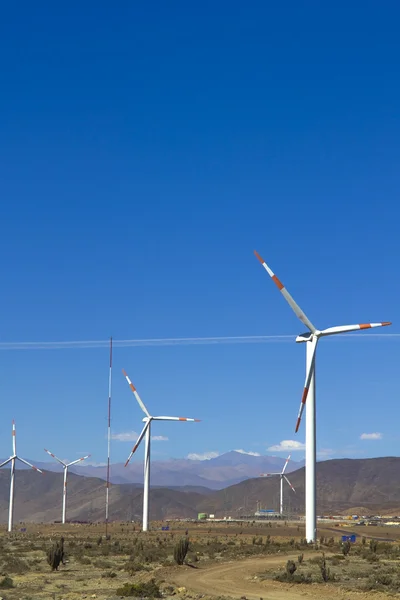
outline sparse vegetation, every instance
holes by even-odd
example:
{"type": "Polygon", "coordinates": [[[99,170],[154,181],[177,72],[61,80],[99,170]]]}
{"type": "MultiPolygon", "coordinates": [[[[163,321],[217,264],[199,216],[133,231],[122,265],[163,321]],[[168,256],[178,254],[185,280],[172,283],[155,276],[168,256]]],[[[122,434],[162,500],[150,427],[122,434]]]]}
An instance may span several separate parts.
{"type": "MultiPolygon", "coordinates": [[[[96,594],[97,600],[104,600],[116,596],[145,597],[143,593],[151,593],[142,585],[147,585],[156,577],[155,586],[164,596],[169,583],[174,582],[174,572],[186,577],[188,572],[196,573],[196,569],[172,570],[169,581],[170,567],[176,564],[175,555],[178,550],[181,563],[196,567],[199,560],[203,570],[219,561],[232,563],[245,558],[265,557],[265,568],[268,569],[269,556],[280,557],[280,569],[273,566],[259,577],[294,584],[316,583],[366,592],[375,590],[392,594],[400,589],[400,544],[366,539],[364,544],[361,537],[348,549],[340,540],[340,536],[333,538],[328,531],[318,539],[318,551],[304,539],[304,527],[296,525],[284,527],[283,523],[256,523],[204,524],[172,523],[170,531],[161,531],[161,523],[153,526],[154,530],[144,535],[130,523],[117,523],[109,525],[113,538],[107,541],[101,524],[57,526],[28,526],[26,533],[15,532],[12,537],[0,532],[0,581],[13,585],[1,595],[9,600],[41,600],[46,597],[67,598],[82,594],[89,598],[96,594]],[[51,551],[61,545],[60,530],[64,538],[59,566],[64,562],[63,568],[53,568],[49,561],[51,551]],[[49,564],[54,574],[49,573],[49,564]]],[[[375,529],[373,533],[382,538],[386,535],[375,529]]],[[[400,541],[400,531],[392,530],[391,536],[398,535],[400,541]]],[[[172,590],[167,595],[179,595],[172,590]]]]}

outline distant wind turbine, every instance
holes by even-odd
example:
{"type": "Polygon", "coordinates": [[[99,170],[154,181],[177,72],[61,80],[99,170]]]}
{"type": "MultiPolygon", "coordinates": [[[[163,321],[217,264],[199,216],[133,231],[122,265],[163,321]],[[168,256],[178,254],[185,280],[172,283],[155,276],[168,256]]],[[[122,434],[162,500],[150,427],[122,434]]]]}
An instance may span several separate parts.
{"type": "Polygon", "coordinates": [[[277,473],[272,473],[260,474],[260,477],[264,477],[279,476],[280,480],[280,514],[282,517],[283,513],[283,481],[285,480],[292,490],[294,492],[295,492],[295,488],[293,486],[290,482],[288,478],[285,474],[285,471],[287,467],[287,465],[290,459],[290,455],[289,455],[284,464],[282,471],[277,473]]]}
{"type": "Polygon", "coordinates": [[[7,460],[0,464],[0,468],[4,466],[9,463],[11,463],[11,471],[10,490],[9,509],[8,528],[8,532],[12,532],[13,522],[14,496],[15,472],[15,464],[16,460],[18,460],[31,468],[39,473],[43,473],[42,471],[27,461],[18,456],[17,457],[16,442],[16,433],[15,422],[13,419],[12,424],[12,448],[13,454],[7,460]]]}
{"type": "Polygon", "coordinates": [[[144,426],[124,466],[127,466],[131,458],[139,446],[144,436],[146,436],[145,441],[144,472],[143,508],[143,531],[148,531],[149,509],[149,497],[150,475],[150,452],[151,430],[151,422],[155,420],[158,421],[185,421],[198,422],[201,420],[183,417],[159,416],[151,416],[130,379],[123,369],[123,373],[140,407],[146,416],[143,418],[144,426]]]}
{"type": "Polygon", "coordinates": [[[65,524],[66,520],[66,514],[67,492],[67,484],[68,468],[90,457],[90,455],[85,456],[78,459],[69,463],[66,463],[60,459],[47,449],[44,449],[44,451],[61,464],[63,468],[64,473],[63,484],[63,488],[62,511],[62,524],[65,524]]]}

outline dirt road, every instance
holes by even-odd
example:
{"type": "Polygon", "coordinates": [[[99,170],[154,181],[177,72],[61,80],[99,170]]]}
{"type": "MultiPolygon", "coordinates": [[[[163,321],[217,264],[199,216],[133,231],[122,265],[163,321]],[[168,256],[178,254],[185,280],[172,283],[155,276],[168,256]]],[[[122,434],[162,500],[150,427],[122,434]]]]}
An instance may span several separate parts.
{"type": "MultiPolygon", "coordinates": [[[[348,600],[352,599],[363,600],[368,595],[358,592],[347,592],[336,586],[315,584],[311,585],[285,584],[273,581],[262,581],[255,576],[267,568],[285,566],[287,559],[296,559],[297,555],[276,556],[254,558],[204,566],[196,569],[185,567],[177,569],[168,579],[176,585],[185,587],[189,591],[214,596],[229,596],[235,598],[244,597],[248,600],[296,600],[323,598],[327,600],[348,600]]],[[[374,599],[385,598],[380,594],[374,594],[374,599]]]]}

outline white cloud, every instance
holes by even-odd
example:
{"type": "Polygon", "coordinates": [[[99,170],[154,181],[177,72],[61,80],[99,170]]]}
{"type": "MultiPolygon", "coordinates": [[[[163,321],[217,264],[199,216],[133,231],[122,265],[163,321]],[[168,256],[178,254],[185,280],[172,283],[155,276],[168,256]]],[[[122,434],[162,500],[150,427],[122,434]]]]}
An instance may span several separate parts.
{"type": "Polygon", "coordinates": [[[278,445],[274,445],[268,448],[268,451],[276,452],[297,451],[304,451],[305,449],[305,444],[294,440],[282,440],[278,445]]]}
{"type": "Polygon", "coordinates": [[[360,439],[363,440],[379,440],[383,438],[382,433],[376,432],[372,433],[363,433],[360,435],[360,439]]]}
{"type": "Polygon", "coordinates": [[[236,452],[247,455],[256,456],[258,457],[261,456],[259,452],[246,451],[242,449],[235,449],[235,453],[236,452]]]}
{"type": "Polygon", "coordinates": [[[200,460],[198,461],[209,460],[217,457],[221,454],[220,453],[216,451],[209,451],[211,452],[206,452],[202,454],[192,453],[188,454],[186,458],[192,460],[200,460]]]}
{"type": "MultiPolygon", "coordinates": [[[[139,436],[138,432],[133,431],[128,432],[114,433],[113,433],[111,437],[113,440],[121,442],[136,442],[139,436]]],[[[169,438],[164,436],[152,436],[151,439],[153,441],[168,441],[169,438]]]]}
{"type": "Polygon", "coordinates": [[[107,463],[105,462],[98,462],[89,461],[85,462],[78,463],[73,467],[84,467],[89,466],[98,467],[102,467],[107,466],[107,463]]]}
{"type": "Polygon", "coordinates": [[[135,431],[129,431],[131,432],[113,433],[111,436],[112,439],[121,442],[136,442],[138,435],[135,431]]]}
{"type": "Polygon", "coordinates": [[[328,448],[321,448],[321,449],[317,451],[317,458],[323,459],[327,459],[331,457],[332,455],[336,454],[335,450],[328,448]]]}

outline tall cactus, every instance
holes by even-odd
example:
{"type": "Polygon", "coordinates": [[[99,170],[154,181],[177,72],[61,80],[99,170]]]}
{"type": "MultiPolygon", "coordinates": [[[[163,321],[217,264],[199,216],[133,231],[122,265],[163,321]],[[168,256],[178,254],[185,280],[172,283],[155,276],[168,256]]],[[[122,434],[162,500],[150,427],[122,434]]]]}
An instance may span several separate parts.
{"type": "Polygon", "coordinates": [[[175,562],[179,565],[183,565],[189,548],[189,540],[186,538],[181,538],[175,546],[174,549],[174,558],[175,562]]]}
{"type": "Polygon", "coordinates": [[[60,542],[56,542],[47,552],[47,560],[53,571],[58,569],[60,563],[64,563],[64,539],[62,536],[60,542]]]}

